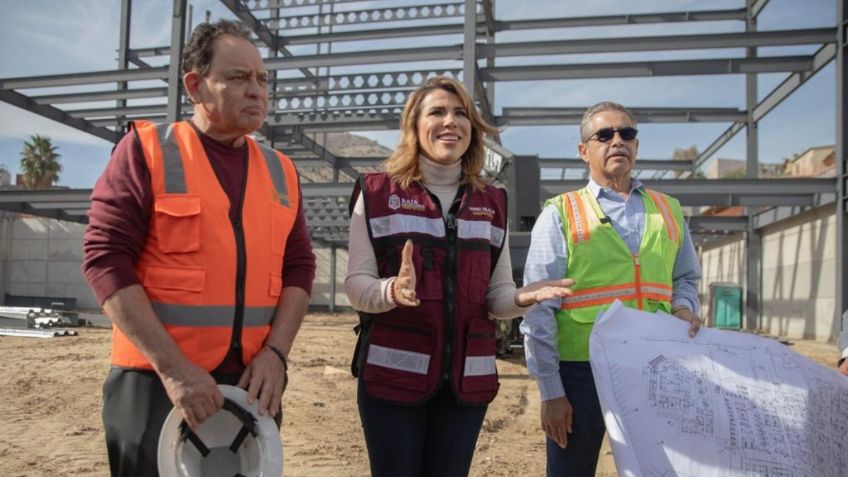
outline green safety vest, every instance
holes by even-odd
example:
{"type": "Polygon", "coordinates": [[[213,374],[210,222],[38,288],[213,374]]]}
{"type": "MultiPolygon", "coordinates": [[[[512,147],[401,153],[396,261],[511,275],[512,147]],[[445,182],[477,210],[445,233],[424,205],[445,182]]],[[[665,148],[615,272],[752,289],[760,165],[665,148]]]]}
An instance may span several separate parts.
{"type": "Polygon", "coordinates": [[[589,336],[596,317],[617,299],[626,306],[654,312],[660,310],[670,313],[671,307],[673,265],[683,239],[684,222],[679,202],[670,196],[651,190],[637,191],[642,196],[646,213],[645,228],[638,254],[634,255],[609,222],[602,223],[601,218],[605,216],[589,187],[569,192],[548,200],[546,204],[553,204],[560,213],[568,253],[567,278],[575,279],[574,294],[563,299],[562,306],[555,314],[557,325],[557,346],[561,361],[589,361],[589,336]]]}

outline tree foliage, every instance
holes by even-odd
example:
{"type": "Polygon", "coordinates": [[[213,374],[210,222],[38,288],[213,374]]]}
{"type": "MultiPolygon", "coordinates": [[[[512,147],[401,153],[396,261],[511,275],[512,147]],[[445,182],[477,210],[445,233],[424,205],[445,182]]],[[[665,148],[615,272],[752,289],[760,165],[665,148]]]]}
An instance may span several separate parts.
{"type": "Polygon", "coordinates": [[[57,147],[53,146],[50,138],[36,134],[31,137],[29,142],[25,142],[23,150],[21,153],[21,170],[23,174],[23,180],[26,187],[31,189],[38,188],[48,188],[58,182],[62,167],[59,161],[60,155],[56,151],[57,147]]]}
{"type": "MultiPolygon", "coordinates": [[[[678,147],[674,149],[672,156],[672,160],[686,160],[693,161],[699,157],[699,152],[696,145],[692,145],[687,148],[678,147]]],[[[683,171],[675,171],[675,177],[680,177],[683,173],[683,171]]],[[[697,177],[700,171],[695,171],[694,177],[697,177]]]]}

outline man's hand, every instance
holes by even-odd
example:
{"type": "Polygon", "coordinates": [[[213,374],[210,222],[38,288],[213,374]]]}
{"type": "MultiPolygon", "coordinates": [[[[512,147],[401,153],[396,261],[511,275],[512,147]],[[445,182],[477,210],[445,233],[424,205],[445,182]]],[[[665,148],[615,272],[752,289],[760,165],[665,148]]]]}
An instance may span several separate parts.
{"type": "Polygon", "coordinates": [[[560,279],[556,280],[549,280],[536,282],[515,290],[515,302],[517,306],[525,307],[555,298],[563,298],[573,293],[570,287],[574,284],[574,279],[560,279]]]}
{"type": "Polygon", "coordinates": [[[848,376],[848,359],[843,358],[840,363],[838,367],[838,371],[844,376],[848,376]]]}
{"type": "Polygon", "coordinates": [[[678,318],[682,320],[690,323],[689,332],[690,338],[693,338],[698,332],[702,324],[701,319],[694,313],[690,310],[686,308],[681,308],[673,311],[673,315],[678,318]]]}
{"type": "Polygon", "coordinates": [[[248,394],[248,403],[252,405],[256,398],[259,397],[258,410],[259,414],[275,417],[279,408],[285,384],[286,369],[278,356],[269,348],[263,347],[254,357],[243,373],[238,383],[238,387],[246,389],[248,394]]]}
{"type": "Polygon", "coordinates": [[[189,426],[196,431],[205,420],[219,411],[223,405],[224,398],[211,375],[204,369],[187,361],[174,368],[160,373],[162,383],[169,398],[176,408],[179,409],[189,426]]]}
{"type": "Polygon", "coordinates": [[[409,238],[405,243],[402,251],[401,264],[397,277],[392,284],[393,290],[392,291],[395,301],[399,306],[410,307],[418,306],[420,303],[416,296],[416,278],[415,269],[413,263],[413,243],[409,238]]]}
{"type": "Polygon", "coordinates": [[[573,409],[566,397],[562,396],[551,400],[543,401],[541,409],[541,422],[542,428],[546,435],[557,443],[563,450],[567,445],[567,434],[572,433],[572,423],[573,409]]]}

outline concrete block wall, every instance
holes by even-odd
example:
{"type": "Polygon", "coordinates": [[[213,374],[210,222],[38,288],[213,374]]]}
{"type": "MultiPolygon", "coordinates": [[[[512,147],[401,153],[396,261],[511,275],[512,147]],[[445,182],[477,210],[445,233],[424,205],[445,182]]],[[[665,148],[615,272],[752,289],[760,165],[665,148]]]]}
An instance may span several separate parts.
{"type": "MultiPolygon", "coordinates": [[[[312,295],[310,304],[315,306],[324,307],[329,306],[331,293],[330,288],[331,279],[330,274],[332,252],[330,248],[313,248],[316,258],[316,276],[313,285],[312,295]]],[[[348,307],[350,306],[344,291],[344,281],[347,271],[347,263],[348,257],[346,249],[336,248],[336,272],[335,305],[338,307],[348,307]]]]}
{"type": "MultiPolygon", "coordinates": [[[[768,334],[797,339],[802,338],[830,341],[838,336],[839,326],[835,313],[835,247],[836,243],[835,208],[832,204],[811,210],[766,227],[763,231],[762,240],[763,259],[761,265],[761,312],[759,328],[768,334]]],[[[705,317],[709,312],[709,284],[715,282],[733,282],[743,287],[743,298],[745,294],[746,279],[745,272],[746,264],[744,236],[740,234],[701,248],[700,255],[704,276],[701,286],[701,294],[705,317]]]]}
{"type": "Polygon", "coordinates": [[[838,336],[839,324],[835,319],[835,256],[836,234],[835,207],[831,205],[817,208],[767,227],[763,235],[763,255],[761,292],[762,300],[761,326],[772,334],[794,338],[809,338],[828,341],[838,336]]]}
{"type": "Polygon", "coordinates": [[[4,268],[5,292],[16,295],[70,297],[77,298],[77,306],[81,309],[98,309],[99,305],[84,280],[81,272],[82,256],[82,241],[85,225],[76,223],[22,215],[12,221],[11,231],[2,235],[7,242],[7,256],[4,268]]]}

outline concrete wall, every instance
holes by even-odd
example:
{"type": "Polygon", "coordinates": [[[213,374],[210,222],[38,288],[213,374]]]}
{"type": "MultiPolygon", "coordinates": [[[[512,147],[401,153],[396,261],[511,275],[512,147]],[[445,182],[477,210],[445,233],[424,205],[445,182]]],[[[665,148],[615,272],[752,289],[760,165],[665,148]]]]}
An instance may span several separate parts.
{"type": "Polygon", "coordinates": [[[5,286],[4,292],[16,295],[35,296],[73,297],[77,299],[77,306],[81,309],[98,309],[99,307],[92,293],[83,280],[80,268],[82,261],[82,241],[85,225],[76,223],[36,217],[20,216],[12,220],[11,226],[2,229],[3,237],[0,241],[6,252],[6,259],[2,269],[5,286]]]}
{"type": "MultiPolygon", "coordinates": [[[[99,305],[81,274],[82,254],[82,241],[85,225],[76,223],[0,212],[0,301],[8,293],[15,295],[69,297],[76,298],[79,309],[100,309],[99,305]]],[[[331,250],[315,248],[315,252],[318,269],[313,287],[312,305],[327,307],[330,302],[330,268],[331,250]]],[[[336,255],[336,306],[349,306],[343,287],[347,268],[347,250],[338,249],[336,255]]]]}
{"type": "MultiPolygon", "coordinates": [[[[826,341],[834,340],[840,327],[835,315],[835,224],[834,205],[814,209],[764,228],[762,239],[763,258],[761,268],[761,314],[759,328],[769,334],[791,338],[808,338],[826,341]]],[[[701,287],[702,301],[705,313],[709,313],[709,284],[715,282],[734,282],[745,288],[745,250],[743,238],[740,234],[701,248],[701,258],[704,277],[701,287]]]]}
{"type": "MultiPolygon", "coordinates": [[[[332,252],[330,248],[314,248],[317,268],[315,280],[313,286],[311,301],[311,306],[327,307],[330,303],[330,285],[331,281],[330,274],[330,265],[332,256],[332,252]]],[[[336,274],[335,303],[337,307],[348,307],[350,306],[344,291],[344,281],[347,271],[347,250],[338,248],[336,251],[336,274]]]]}

